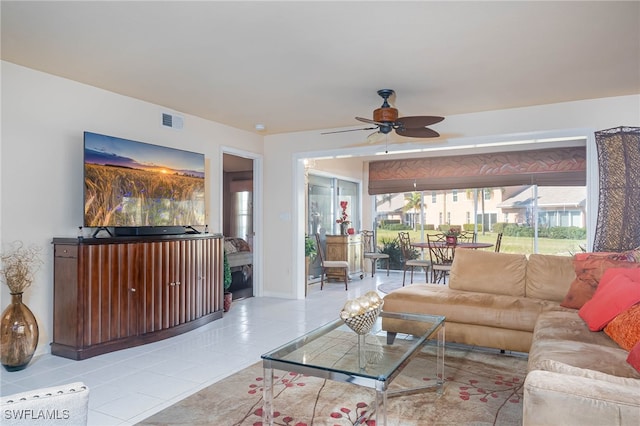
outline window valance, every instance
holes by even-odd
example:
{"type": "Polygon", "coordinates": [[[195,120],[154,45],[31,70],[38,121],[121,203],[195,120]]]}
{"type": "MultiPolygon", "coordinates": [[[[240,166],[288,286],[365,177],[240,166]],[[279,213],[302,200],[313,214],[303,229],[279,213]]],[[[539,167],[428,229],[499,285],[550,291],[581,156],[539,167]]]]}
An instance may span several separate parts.
{"type": "Polygon", "coordinates": [[[511,152],[487,153],[482,154],[375,161],[369,163],[369,194],[374,195],[379,194],[431,190],[442,190],[476,188],[484,188],[536,184],[540,186],[586,186],[586,147],[567,147],[511,152]]]}

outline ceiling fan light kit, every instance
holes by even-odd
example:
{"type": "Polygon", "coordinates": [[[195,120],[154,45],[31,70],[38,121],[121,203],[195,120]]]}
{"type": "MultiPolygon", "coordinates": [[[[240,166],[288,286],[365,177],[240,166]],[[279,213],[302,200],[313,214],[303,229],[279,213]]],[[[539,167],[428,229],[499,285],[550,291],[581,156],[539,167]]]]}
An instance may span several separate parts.
{"type": "MultiPolygon", "coordinates": [[[[398,135],[406,137],[423,138],[429,138],[440,137],[439,133],[431,129],[427,128],[427,126],[441,122],[445,117],[433,116],[421,116],[399,117],[398,110],[388,103],[388,98],[395,93],[393,89],[382,89],[377,92],[383,99],[383,104],[373,112],[373,120],[360,117],[355,117],[359,121],[376,125],[379,133],[384,134],[388,134],[394,129],[398,135]]],[[[356,130],[370,130],[371,128],[353,129],[356,130]]],[[[328,133],[340,133],[340,131],[328,133]]],[[[344,130],[348,132],[354,130],[344,130]]]]}

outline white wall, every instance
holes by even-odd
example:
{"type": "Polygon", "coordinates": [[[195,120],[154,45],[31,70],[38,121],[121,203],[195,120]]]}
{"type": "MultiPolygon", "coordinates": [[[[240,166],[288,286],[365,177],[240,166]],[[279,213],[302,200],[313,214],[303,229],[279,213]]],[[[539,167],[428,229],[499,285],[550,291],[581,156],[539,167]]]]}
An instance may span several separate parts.
{"type": "MultiPolygon", "coordinates": [[[[230,145],[246,151],[262,153],[263,137],[186,114],[184,129],[180,131],[162,127],[160,123],[161,112],[172,112],[162,107],[2,61],[2,132],[0,190],[0,240],[5,245],[15,240],[40,247],[44,263],[33,286],[25,292],[24,300],[36,316],[40,329],[40,340],[37,352],[48,352],[52,340],[53,252],[51,241],[53,237],[75,237],[83,219],[83,131],[89,131],[203,153],[207,161],[208,189],[208,224],[211,232],[220,232],[220,183],[217,182],[221,166],[220,146],[230,145]]],[[[2,284],[0,310],[9,304],[9,295],[6,286],[2,284]]]]}
{"type": "MultiPolygon", "coordinates": [[[[368,132],[350,132],[322,136],[318,130],[269,136],[265,137],[264,156],[265,199],[264,210],[266,251],[264,282],[270,284],[264,295],[291,297],[302,297],[303,280],[304,200],[303,169],[300,158],[342,154],[369,155],[380,150],[380,146],[372,146],[365,141],[368,132]],[[277,251],[273,250],[274,259],[269,259],[269,244],[277,243],[277,251]]],[[[442,145],[486,143],[492,140],[501,140],[571,134],[588,136],[588,153],[591,170],[596,166],[593,131],[620,126],[640,126],[640,95],[590,100],[452,116],[432,127],[450,139],[442,145]]],[[[597,200],[597,175],[588,173],[588,186],[597,200]]],[[[413,143],[412,147],[429,146],[433,142],[413,143]]],[[[591,208],[591,218],[593,222],[596,211],[591,208]]],[[[363,182],[367,181],[366,170],[363,170],[363,182]]],[[[389,144],[390,151],[398,147],[389,144]]]]}

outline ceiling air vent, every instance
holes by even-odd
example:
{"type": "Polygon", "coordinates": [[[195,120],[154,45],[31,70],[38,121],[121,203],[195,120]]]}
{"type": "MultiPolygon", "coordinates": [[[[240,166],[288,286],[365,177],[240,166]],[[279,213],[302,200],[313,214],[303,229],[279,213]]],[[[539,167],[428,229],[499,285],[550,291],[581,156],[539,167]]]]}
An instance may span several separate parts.
{"type": "Polygon", "coordinates": [[[162,126],[172,128],[178,130],[183,129],[184,125],[184,117],[174,114],[166,113],[162,113],[161,122],[162,126]]]}

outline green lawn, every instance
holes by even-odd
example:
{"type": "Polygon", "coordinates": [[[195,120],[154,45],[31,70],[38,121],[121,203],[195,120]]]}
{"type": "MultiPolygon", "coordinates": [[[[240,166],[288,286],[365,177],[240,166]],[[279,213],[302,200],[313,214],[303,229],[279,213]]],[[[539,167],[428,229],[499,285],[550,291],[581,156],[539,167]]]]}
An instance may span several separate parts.
{"type": "MultiPolygon", "coordinates": [[[[539,238],[537,252],[543,254],[566,255],[572,255],[577,252],[581,251],[579,245],[586,246],[586,240],[581,240],[539,238]]],[[[503,236],[500,252],[515,253],[522,253],[527,254],[534,253],[534,245],[533,238],[515,237],[503,236]]],[[[382,246],[382,240],[395,239],[398,235],[398,231],[394,231],[379,229],[377,233],[378,246],[382,246]]],[[[497,235],[498,234],[488,232],[484,233],[479,233],[476,241],[480,242],[495,243],[497,235]]],[[[409,230],[411,241],[421,241],[421,231],[415,231],[409,230]]],[[[436,234],[438,231],[425,231],[425,233],[436,234]]]]}

